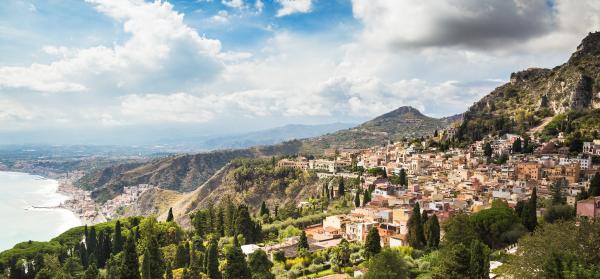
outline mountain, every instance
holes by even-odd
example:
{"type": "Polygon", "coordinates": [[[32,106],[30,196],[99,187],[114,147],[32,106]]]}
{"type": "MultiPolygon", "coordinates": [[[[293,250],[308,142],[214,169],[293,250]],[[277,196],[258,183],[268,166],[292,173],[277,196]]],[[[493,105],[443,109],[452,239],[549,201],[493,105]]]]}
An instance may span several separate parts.
{"type": "Polygon", "coordinates": [[[563,132],[569,141],[595,138],[600,130],[600,100],[598,94],[600,87],[600,31],[587,35],[567,62],[552,69],[532,68],[511,74],[509,82],[500,86],[472,106],[464,115],[464,120],[457,133],[458,139],[464,143],[479,140],[489,134],[517,133],[522,134],[527,132],[547,139],[563,132]]]}
{"type": "MultiPolygon", "coordinates": [[[[321,154],[325,148],[336,147],[366,147],[385,143],[389,140],[398,140],[404,137],[422,136],[433,133],[434,129],[442,129],[450,124],[452,119],[439,119],[428,117],[411,107],[402,107],[351,129],[342,130],[319,137],[300,140],[294,140],[274,145],[264,145],[256,147],[241,149],[228,149],[196,154],[186,154],[157,159],[144,163],[133,163],[116,165],[92,171],[80,179],[76,183],[79,187],[93,191],[92,196],[95,200],[104,201],[109,199],[122,192],[124,186],[142,184],[148,184],[155,185],[161,188],[183,192],[193,191],[204,183],[229,162],[237,158],[254,158],[266,156],[275,156],[299,154],[321,154]]],[[[269,134],[264,131],[245,135],[248,141],[261,141],[259,135],[272,134],[280,137],[298,135],[293,129],[299,128],[305,134],[309,129],[314,133],[325,130],[329,130],[349,124],[337,124],[316,126],[292,125],[274,129],[269,134]],[[253,135],[258,139],[252,139],[253,135]]],[[[233,139],[230,143],[237,140],[233,139]]]]}
{"type": "Polygon", "coordinates": [[[460,115],[444,118],[433,118],[425,115],[413,107],[408,106],[404,106],[382,115],[353,128],[343,130],[306,140],[304,148],[307,152],[317,153],[321,149],[336,147],[357,148],[364,148],[376,145],[380,145],[390,141],[397,141],[403,138],[412,138],[425,136],[433,134],[435,130],[447,128],[451,124],[460,119],[460,115]]]}
{"type": "Polygon", "coordinates": [[[199,145],[206,149],[214,150],[218,149],[235,148],[245,148],[254,146],[274,144],[295,139],[302,139],[309,138],[349,128],[355,126],[355,124],[345,123],[332,123],[330,124],[312,125],[292,124],[265,130],[241,134],[215,137],[213,137],[200,141],[199,145]]]}

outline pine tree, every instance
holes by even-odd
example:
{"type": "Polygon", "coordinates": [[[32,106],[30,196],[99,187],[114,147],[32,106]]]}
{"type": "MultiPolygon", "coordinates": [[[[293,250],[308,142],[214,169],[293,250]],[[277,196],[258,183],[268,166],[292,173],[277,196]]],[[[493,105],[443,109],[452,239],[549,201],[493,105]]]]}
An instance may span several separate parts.
{"type": "Polygon", "coordinates": [[[563,177],[563,179],[555,181],[552,186],[552,203],[556,205],[557,204],[564,204],[564,199],[562,193],[562,188],[566,187],[566,181],[563,177]]]}
{"type": "Polygon", "coordinates": [[[345,190],[344,179],[343,177],[340,177],[338,184],[338,196],[339,198],[343,198],[345,194],[345,190]]]}
{"type": "Polygon", "coordinates": [[[166,221],[166,222],[170,222],[174,221],[173,211],[172,210],[172,206],[169,210],[168,215],[166,221]]]}
{"type": "Polygon", "coordinates": [[[225,279],[251,279],[252,277],[247,265],[245,257],[241,249],[238,245],[234,245],[225,250],[225,263],[223,267],[222,278],[225,279]]]}
{"type": "Polygon", "coordinates": [[[130,235],[125,242],[123,249],[123,258],[121,270],[121,274],[122,278],[133,279],[140,279],[139,269],[138,256],[136,249],[136,245],[133,237],[130,233],[130,235]]]}
{"type": "Polygon", "coordinates": [[[367,258],[371,258],[377,254],[381,251],[381,245],[380,241],[381,241],[378,230],[376,226],[373,226],[369,231],[366,238],[365,243],[365,251],[367,258]]]}
{"type": "Polygon", "coordinates": [[[493,150],[490,143],[488,142],[486,142],[483,148],[484,154],[488,159],[491,158],[492,154],[493,154],[493,150]]]}
{"type": "Polygon", "coordinates": [[[485,279],[489,278],[489,248],[478,240],[473,240],[470,247],[470,256],[469,273],[471,279],[485,279]]]}
{"type": "Polygon", "coordinates": [[[413,209],[413,212],[408,222],[408,239],[409,245],[416,249],[421,249],[425,243],[425,239],[424,235],[423,224],[421,221],[421,215],[420,208],[418,203],[416,203],[413,209]]]}
{"type": "Polygon", "coordinates": [[[121,224],[119,220],[117,220],[115,226],[114,234],[113,239],[113,248],[112,250],[115,254],[121,252],[123,248],[123,244],[124,242],[121,230],[121,224]]]}
{"type": "Polygon", "coordinates": [[[208,246],[205,258],[206,266],[205,264],[205,269],[208,276],[212,279],[219,279],[221,278],[221,274],[219,270],[218,253],[218,245],[215,239],[212,239],[210,244],[208,246]]]}
{"type": "Polygon", "coordinates": [[[360,207],[361,203],[360,196],[360,191],[357,190],[355,194],[354,200],[354,204],[356,208],[360,207]]]}
{"type": "Polygon", "coordinates": [[[430,249],[436,249],[439,247],[440,237],[440,227],[438,219],[436,215],[434,214],[426,223],[427,230],[426,231],[428,232],[427,237],[427,247],[430,249]]]}
{"type": "Polygon", "coordinates": [[[309,249],[309,245],[307,237],[305,231],[303,230],[300,236],[300,238],[297,246],[297,250],[299,251],[303,250],[303,249],[308,251],[309,249]]]}

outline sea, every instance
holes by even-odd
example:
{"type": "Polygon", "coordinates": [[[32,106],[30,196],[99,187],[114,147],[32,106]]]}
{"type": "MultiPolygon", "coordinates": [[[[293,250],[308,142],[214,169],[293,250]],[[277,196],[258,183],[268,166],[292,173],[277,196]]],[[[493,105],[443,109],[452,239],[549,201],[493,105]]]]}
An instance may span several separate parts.
{"type": "Polygon", "coordinates": [[[0,172],[0,251],[12,248],[15,244],[31,240],[36,241],[48,241],[68,229],[81,225],[80,219],[71,211],[58,208],[33,208],[37,207],[54,207],[69,198],[65,195],[57,193],[58,181],[31,174],[14,172],[0,172]]]}

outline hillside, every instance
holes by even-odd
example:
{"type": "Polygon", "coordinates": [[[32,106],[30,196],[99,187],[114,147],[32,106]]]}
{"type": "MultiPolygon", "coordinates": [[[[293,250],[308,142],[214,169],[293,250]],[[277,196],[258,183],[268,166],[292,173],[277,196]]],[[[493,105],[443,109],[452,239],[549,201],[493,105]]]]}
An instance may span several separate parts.
{"type": "Polygon", "coordinates": [[[464,120],[457,134],[459,140],[463,142],[470,142],[481,139],[488,134],[518,133],[522,134],[534,129],[542,136],[556,136],[560,132],[565,132],[570,139],[592,138],[592,133],[597,133],[600,129],[600,118],[597,117],[598,111],[593,112],[600,104],[598,93],[600,89],[600,32],[588,34],[566,63],[552,69],[532,68],[511,74],[510,82],[500,86],[472,106],[464,115],[464,120]],[[567,120],[565,124],[583,118],[580,122],[586,122],[579,125],[557,125],[560,129],[548,130],[545,126],[550,123],[560,121],[561,117],[567,120]]]}
{"type": "Polygon", "coordinates": [[[426,116],[416,109],[409,106],[404,106],[382,115],[353,128],[339,131],[311,139],[305,140],[304,150],[313,152],[315,153],[325,148],[339,147],[354,148],[364,148],[376,145],[384,144],[388,141],[397,141],[403,138],[411,138],[424,136],[433,134],[434,131],[446,128],[453,122],[459,120],[460,116],[456,116],[438,119],[426,116]]]}
{"type": "MultiPolygon", "coordinates": [[[[246,205],[252,210],[258,209],[262,202],[273,205],[282,205],[288,202],[296,203],[302,200],[320,195],[322,187],[315,173],[296,169],[282,168],[273,165],[271,160],[267,158],[261,159],[238,159],[234,160],[218,172],[212,178],[192,192],[188,193],[172,205],[177,221],[186,226],[189,221],[188,214],[200,208],[204,208],[211,204],[217,204],[222,198],[229,198],[246,205]]],[[[167,211],[162,211],[164,216],[167,211]]]]}
{"type": "Polygon", "coordinates": [[[124,186],[142,184],[150,184],[162,188],[184,192],[193,190],[202,184],[233,159],[242,157],[249,158],[264,156],[286,155],[298,153],[302,143],[298,141],[291,141],[282,144],[235,150],[224,150],[205,153],[179,155],[157,159],[141,164],[121,164],[93,171],[87,174],[75,183],[85,189],[93,190],[92,197],[99,201],[105,201],[122,192],[124,186]]]}

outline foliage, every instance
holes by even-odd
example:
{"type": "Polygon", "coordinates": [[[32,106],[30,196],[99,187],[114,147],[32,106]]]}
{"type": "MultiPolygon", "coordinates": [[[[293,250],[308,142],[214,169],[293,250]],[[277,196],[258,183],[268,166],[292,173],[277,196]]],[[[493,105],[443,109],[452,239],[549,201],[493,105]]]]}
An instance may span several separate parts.
{"type": "Polygon", "coordinates": [[[369,269],[364,278],[367,279],[396,279],[409,278],[409,274],[408,269],[402,255],[396,250],[390,249],[385,249],[376,255],[370,260],[369,265],[369,269]]]}
{"type": "Polygon", "coordinates": [[[374,256],[380,252],[381,250],[380,238],[378,230],[376,226],[373,226],[369,231],[366,238],[365,245],[365,251],[367,258],[373,257],[374,256]]]}

